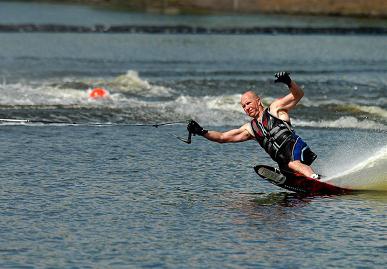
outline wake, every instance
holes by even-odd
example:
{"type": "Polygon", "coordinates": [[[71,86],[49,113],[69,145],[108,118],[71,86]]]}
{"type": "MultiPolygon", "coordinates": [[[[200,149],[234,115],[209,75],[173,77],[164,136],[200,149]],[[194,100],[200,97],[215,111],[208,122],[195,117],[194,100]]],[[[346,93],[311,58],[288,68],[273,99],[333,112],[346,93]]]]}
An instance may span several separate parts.
{"type": "Polygon", "coordinates": [[[385,146],[375,154],[367,159],[351,167],[343,172],[333,175],[329,177],[322,181],[329,183],[333,185],[354,190],[366,190],[383,191],[387,191],[387,146],[385,146]]]}

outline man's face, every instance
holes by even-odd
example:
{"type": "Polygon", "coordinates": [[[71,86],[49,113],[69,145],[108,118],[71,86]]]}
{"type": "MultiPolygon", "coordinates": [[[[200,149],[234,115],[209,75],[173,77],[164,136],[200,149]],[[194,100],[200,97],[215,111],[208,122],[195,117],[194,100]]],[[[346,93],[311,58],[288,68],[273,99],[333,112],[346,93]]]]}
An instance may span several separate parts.
{"type": "Polygon", "coordinates": [[[241,105],[247,115],[253,118],[257,117],[259,115],[260,111],[260,99],[256,95],[248,93],[245,93],[241,98],[241,105]]]}

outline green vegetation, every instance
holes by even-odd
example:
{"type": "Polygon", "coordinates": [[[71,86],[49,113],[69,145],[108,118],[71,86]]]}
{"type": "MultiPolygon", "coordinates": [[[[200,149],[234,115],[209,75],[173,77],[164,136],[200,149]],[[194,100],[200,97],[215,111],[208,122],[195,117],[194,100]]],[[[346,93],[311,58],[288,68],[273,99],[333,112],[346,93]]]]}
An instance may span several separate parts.
{"type": "Polygon", "coordinates": [[[351,16],[362,17],[387,17],[387,1],[373,0],[331,1],[333,0],[321,0],[317,2],[308,0],[263,0],[257,1],[235,0],[161,0],[17,0],[15,1],[38,2],[82,4],[93,5],[99,7],[108,8],[117,10],[140,11],[155,13],[174,14],[198,14],[221,13],[273,13],[292,14],[315,15],[351,16]]]}

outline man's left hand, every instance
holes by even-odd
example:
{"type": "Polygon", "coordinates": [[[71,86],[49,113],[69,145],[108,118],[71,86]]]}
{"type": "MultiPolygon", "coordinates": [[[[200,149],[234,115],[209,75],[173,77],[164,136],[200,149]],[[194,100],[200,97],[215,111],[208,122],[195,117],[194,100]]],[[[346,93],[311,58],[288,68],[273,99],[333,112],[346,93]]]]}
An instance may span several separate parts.
{"type": "Polygon", "coordinates": [[[275,74],[276,79],[275,82],[276,83],[280,82],[286,84],[289,88],[291,87],[291,83],[292,81],[289,75],[291,74],[287,72],[279,72],[275,74]]]}

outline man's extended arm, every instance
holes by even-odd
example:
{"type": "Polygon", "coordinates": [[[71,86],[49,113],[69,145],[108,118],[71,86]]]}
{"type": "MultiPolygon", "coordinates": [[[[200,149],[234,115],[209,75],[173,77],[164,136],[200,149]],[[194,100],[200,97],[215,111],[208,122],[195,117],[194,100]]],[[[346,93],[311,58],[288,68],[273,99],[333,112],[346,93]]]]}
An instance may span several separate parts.
{"type": "Polygon", "coordinates": [[[211,131],[204,130],[196,121],[191,120],[187,126],[187,130],[191,133],[195,135],[200,135],[211,141],[212,141],[220,143],[241,142],[249,140],[253,138],[250,134],[247,128],[248,128],[248,123],[237,129],[233,129],[225,132],[211,131]]]}

